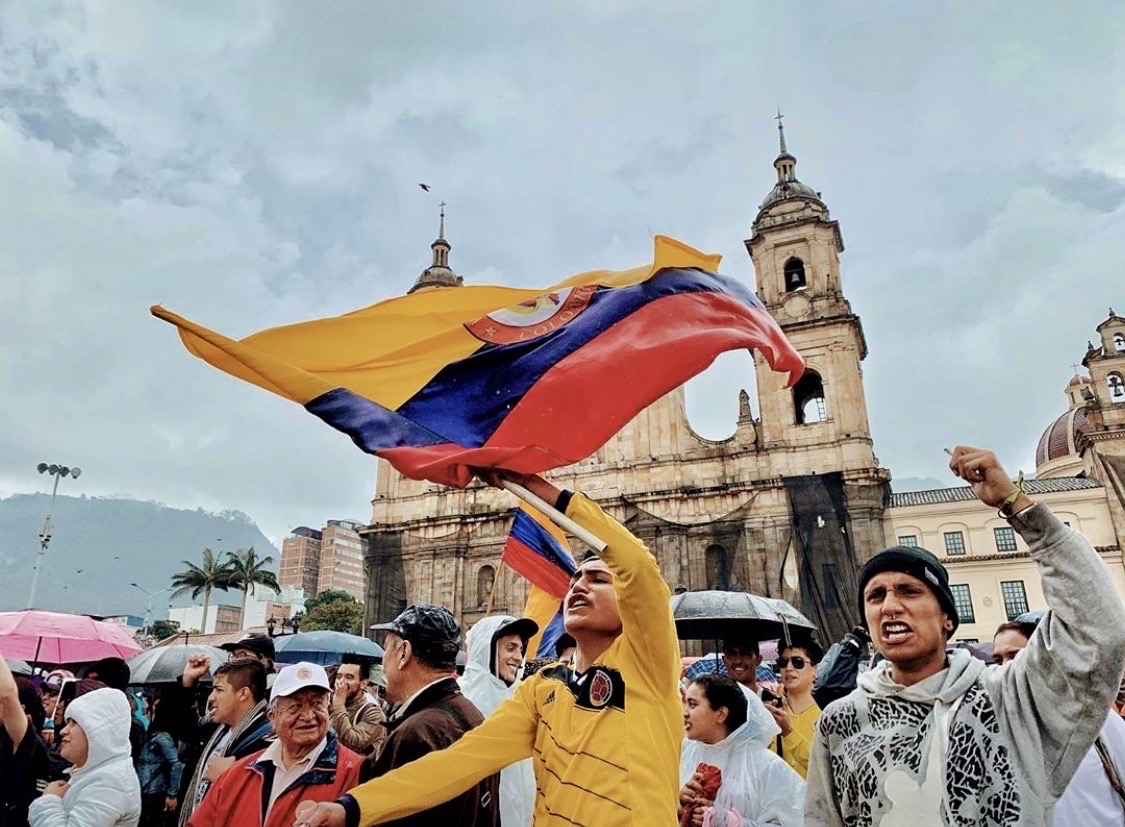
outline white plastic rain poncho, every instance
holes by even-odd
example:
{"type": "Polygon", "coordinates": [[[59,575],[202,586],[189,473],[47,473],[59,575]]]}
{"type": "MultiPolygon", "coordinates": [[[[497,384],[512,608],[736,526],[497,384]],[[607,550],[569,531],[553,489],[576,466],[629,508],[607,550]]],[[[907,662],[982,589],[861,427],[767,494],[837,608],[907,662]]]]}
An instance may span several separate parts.
{"type": "Polygon", "coordinates": [[[686,739],[681,753],[680,776],[681,786],[689,780],[700,762],[721,768],[721,787],[714,803],[714,826],[719,827],[736,824],[752,827],[763,825],[778,825],[782,827],[802,827],[805,785],[801,778],[785,761],[769,751],[767,747],[781,730],[757,696],[745,693],[748,704],[747,721],[723,740],[713,745],[686,739]]]}
{"type": "Polygon", "coordinates": [[[129,738],[131,711],[125,694],[116,689],[102,688],[78,697],[66,707],[65,718],[79,723],[88,740],[88,756],[85,763],[72,771],[69,788],[64,796],[44,795],[32,803],[29,812],[29,823],[35,827],[137,827],[141,809],[141,793],[138,778],[132,763],[129,738]]]}
{"type": "MultiPolygon", "coordinates": [[[[467,662],[460,686],[463,695],[471,701],[487,719],[500,704],[513,694],[515,686],[508,687],[496,674],[495,655],[496,632],[517,619],[508,615],[494,615],[480,619],[466,634],[467,662]]],[[[532,760],[525,759],[502,770],[500,776],[500,810],[502,827],[529,827],[533,820],[536,790],[532,760]]]]}

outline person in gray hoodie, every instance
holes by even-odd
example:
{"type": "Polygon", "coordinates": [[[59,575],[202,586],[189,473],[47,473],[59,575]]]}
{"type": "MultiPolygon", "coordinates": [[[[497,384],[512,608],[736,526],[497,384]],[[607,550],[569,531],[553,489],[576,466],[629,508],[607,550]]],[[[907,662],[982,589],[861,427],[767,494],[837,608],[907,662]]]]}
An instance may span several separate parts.
{"type": "Polygon", "coordinates": [[[806,825],[861,827],[1049,827],[1055,804],[1095,739],[1114,695],[1125,658],[1125,610],[1098,555],[1084,538],[1022,493],[990,451],[959,446],[953,451],[950,470],[970,484],[980,501],[998,510],[1027,543],[1039,567],[1049,611],[1022,657],[1003,667],[989,666],[962,650],[946,650],[959,621],[945,569],[933,555],[918,548],[893,548],[874,556],[860,574],[860,610],[876,646],[886,660],[860,677],[857,690],[827,707],[818,724],[808,778],[805,808],[806,825]]]}
{"type": "Polygon", "coordinates": [[[56,781],[49,785],[42,796],[31,804],[29,816],[30,827],[136,827],[141,813],[141,796],[140,785],[131,760],[130,735],[131,710],[124,694],[117,689],[101,688],[78,697],[66,707],[65,716],[67,723],[60,733],[62,756],[73,764],[70,782],[56,781]]]}

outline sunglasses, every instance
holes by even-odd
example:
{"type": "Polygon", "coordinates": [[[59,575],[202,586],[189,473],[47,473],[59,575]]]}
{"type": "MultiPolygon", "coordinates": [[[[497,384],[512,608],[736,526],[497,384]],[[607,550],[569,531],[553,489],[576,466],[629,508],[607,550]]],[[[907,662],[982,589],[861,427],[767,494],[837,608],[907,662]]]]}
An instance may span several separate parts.
{"type": "Polygon", "coordinates": [[[792,657],[783,657],[778,659],[777,664],[777,668],[778,670],[786,668],[791,663],[794,669],[803,669],[809,662],[806,658],[799,656],[794,656],[792,657]]]}

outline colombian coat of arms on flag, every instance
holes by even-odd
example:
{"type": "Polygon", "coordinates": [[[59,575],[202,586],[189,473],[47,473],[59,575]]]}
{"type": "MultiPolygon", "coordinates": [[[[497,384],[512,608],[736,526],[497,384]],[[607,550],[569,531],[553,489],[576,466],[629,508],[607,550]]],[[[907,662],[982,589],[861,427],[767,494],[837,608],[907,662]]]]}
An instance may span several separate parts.
{"type": "Polygon", "coordinates": [[[658,235],[652,262],[630,270],[582,272],[544,290],[477,285],[425,289],[339,316],[268,329],[240,340],[230,339],[155,305],[152,313],[176,326],[187,350],[217,368],[288,399],[347,435],[363,450],[384,458],[406,476],[463,488],[472,478],[472,467],[499,468],[521,473],[539,473],[586,459],[649,404],[706,368],[724,350],[755,349],[793,384],[803,369],[801,358],[748,286],[716,272],[720,258],[658,235]]]}

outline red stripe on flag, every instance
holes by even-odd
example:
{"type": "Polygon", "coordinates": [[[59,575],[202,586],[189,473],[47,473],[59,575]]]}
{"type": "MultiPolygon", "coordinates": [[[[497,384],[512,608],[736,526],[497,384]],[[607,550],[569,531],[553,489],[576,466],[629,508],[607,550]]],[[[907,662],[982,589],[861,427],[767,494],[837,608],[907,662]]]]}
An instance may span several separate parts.
{"type": "Polygon", "coordinates": [[[569,576],[542,556],[514,537],[510,536],[505,545],[501,560],[530,582],[557,598],[562,599],[569,589],[569,576]]]}
{"type": "Polygon", "coordinates": [[[691,293],[664,297],[641,308],[550,368],[512,410],[483,447],[471,449],[448,443],[421,448],[394,448],[378,452],[407,476],[462,487],[473,478],[468,466],[504,468],[521,473],[536,473],[577,462],[592,454],[645,407],[707,367],[721,351],[752,347],[762,352],[776,371],[789,373],[791,383],[800,375],[802,361],[766,310],[749,307],[737,298],[721,293],[691,293]]]}

